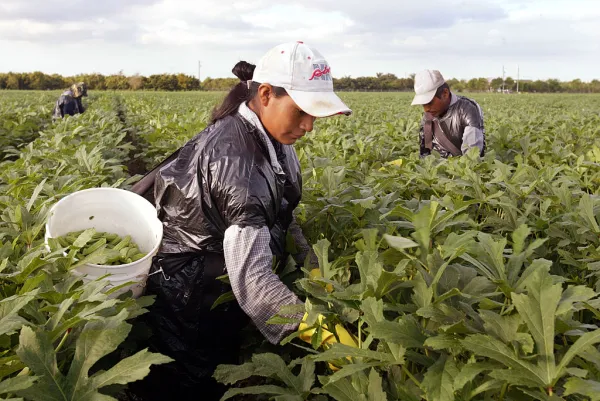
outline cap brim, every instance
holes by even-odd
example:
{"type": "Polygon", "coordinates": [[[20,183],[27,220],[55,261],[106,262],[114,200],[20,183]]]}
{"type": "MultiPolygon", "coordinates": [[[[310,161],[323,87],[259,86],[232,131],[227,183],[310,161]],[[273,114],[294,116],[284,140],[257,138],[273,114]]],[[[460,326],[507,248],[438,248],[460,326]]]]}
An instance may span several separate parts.
{"type": "Polygon", "coordinates": [[[352,112],[334,92],[316,92],[292,90],[286,90],[294,102],[306,113],[315,117],[326,117],[341,114],[349,116],[352,112]]]}
{"type": "Polygon", "coordinates": [[[432,91],[421,94],[415,96],[411,104],[412,105],[423,105],[427,104],[431,102],[437,90],[437,89],[432,90],[432,91]]]}

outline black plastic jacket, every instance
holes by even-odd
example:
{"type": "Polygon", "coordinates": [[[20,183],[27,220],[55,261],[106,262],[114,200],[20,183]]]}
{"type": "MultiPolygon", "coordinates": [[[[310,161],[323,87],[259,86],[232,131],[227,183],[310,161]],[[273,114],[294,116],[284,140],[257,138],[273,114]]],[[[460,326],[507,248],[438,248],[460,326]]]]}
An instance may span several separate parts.
{"type": "Polygon", "coordinates": [[[82,103],[81,98],[74,98],[72,90],[68,90],[63,92],[57,101],[53,113],[53,118],[56,119],[64,117],[64,115],[72,115],[79,113],[84,113],[85,110],[82,103]]]}
{"type": "Polygon", "coordinates": [[[199,252],[204,251],[222,253],[225,230],[231,225],[260,227],[267,226],[271,232],[271,247],[275,255],[279,256],[283,254],[286,232],[293,219],[293,211],[300,201],[302,188],[300,165],[293,147],[284,145],[272,140],[283,172],[275,172],[270,161],[267,148],[258,130],[237,114],[225,118],[208,127],[185,145],[180,151],[177,158],[160,171],[156,178],[154,194],[159,218],[163,223],[163,240],[161,252],[169,253],[199,252]]]}

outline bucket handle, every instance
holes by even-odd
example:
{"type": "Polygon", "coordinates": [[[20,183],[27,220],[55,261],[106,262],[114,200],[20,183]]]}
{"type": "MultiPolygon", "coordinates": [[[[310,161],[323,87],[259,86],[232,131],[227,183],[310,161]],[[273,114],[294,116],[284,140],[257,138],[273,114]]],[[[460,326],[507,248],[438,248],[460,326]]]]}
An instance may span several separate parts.
{"type": "Polygon", "coordinates": [[[169,281],[171,279],[170,276],[166,275],[160,262],[162,261],[159,258],[157,262],[159,269],[154,272],[148,274],[148,277],[158,273],[162,273],[162,275],[165,281],[169,281]]]}

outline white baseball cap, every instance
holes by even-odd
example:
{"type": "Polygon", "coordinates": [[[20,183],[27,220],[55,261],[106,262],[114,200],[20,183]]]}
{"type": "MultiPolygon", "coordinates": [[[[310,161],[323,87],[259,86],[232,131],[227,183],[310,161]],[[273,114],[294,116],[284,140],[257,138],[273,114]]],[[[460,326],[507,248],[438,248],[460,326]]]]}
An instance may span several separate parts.
{"type": "Polygon", "coordinates": [[[411,105],[424,105],[431,102],[438,88],[443,85],[445,81],[441,73],[437,70],[424,70],[416,73],[414,80],[414,90],[416,94],[411,105]]]}
{"type": "Polygon", "coordinates": [[[339,114],[350,115],[352,112],[333,91],[333,80],[330,67],[324,57],[315,49],[306,45],[302,42],[291,42],[278,45],[270,50],[259,60],[254,71],[252,81],[259,83],[265,83],[284,88],[289,95],[304,112],[315,117],[325,117],[339,114]]]}

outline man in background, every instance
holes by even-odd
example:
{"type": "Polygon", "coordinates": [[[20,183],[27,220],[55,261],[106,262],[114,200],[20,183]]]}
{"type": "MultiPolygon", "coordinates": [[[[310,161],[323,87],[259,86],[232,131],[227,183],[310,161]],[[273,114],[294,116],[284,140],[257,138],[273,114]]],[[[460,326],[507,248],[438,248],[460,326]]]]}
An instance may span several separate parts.
{"type": "Polygon", "coordinates": [[[53,119],[63,118],[67,114],[72,116],[76,114],[83,113],[85,110],[83,106],[81,98],[87,95],[87,86],[84,82],[80,82],[72,85],[69,89],[62,93],[56,103],[53,113],[53,119]]]}
{"type": "Polygon", "coordinates": [[[481,108],[474,100],[453,94],[440,72],[436,70],[425,70],[416,74],[414,86],[415,96],[411,105],[423,105],[424,113],[420,129],[420,157],[430,155],[432,151],[438,152],[442,157],[459,156],[465,153],[474,147],[478,148],[480,156],[484,155],[486,149],[483,112],[481,108]]]}

